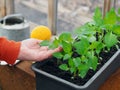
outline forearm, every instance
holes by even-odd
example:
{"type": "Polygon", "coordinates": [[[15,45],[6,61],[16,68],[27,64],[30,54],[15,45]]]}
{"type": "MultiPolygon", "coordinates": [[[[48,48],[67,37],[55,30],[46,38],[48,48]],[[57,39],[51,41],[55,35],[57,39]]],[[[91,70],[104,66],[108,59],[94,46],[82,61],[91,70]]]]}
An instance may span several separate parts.
{"type": "Polygon", "coordinates": [[[0,60],[6,61],[8,64],[14,64],[14,63],[16,60],[18,56],[20,49],[20,47],[21,43],[19,42],[12,41],[8,40],[5,38],[1,37],[0,40],[0,60]]]}

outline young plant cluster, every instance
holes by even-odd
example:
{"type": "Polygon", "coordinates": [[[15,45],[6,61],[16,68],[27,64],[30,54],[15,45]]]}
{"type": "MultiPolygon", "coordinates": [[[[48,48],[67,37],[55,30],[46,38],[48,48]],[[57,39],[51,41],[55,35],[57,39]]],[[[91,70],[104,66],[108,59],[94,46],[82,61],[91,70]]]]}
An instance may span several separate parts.
{"type": "Polygon", "coordinates": [[[103,19],[102,14],[99,8],[96,8],[95,13],[93,17],[93,21],[87,23],[83,25],[75,30],[76,37],[74,39],[71,34],[67,32],[63,32],[58,38],[55,38],[52,42],[46,41],[44,41],[40,44],[43,46],[49,46],[49,48],[55,48],[59,46],[60,46],[64,49],[62,50],[64,51],[55,53],[52,55],[58,59],[57,63],[58,61],[59,68],[65,71],[69,71],[72,75],[74,79],[77,76],[84,78],[86,75],[89,69],[96,70],[99,63],[99,60],[103,58],[100,57],[100,54],[102,51],[109,52],[111,48],[111,47],[116,46],[117,50],[118,49],[120,48],[116,45],[119,43],[120,29],[120,18],[118,15],[118,14],[120,11],[116,13],[114,9],[113,8],[106,14],[104,18],[103,19]]]}

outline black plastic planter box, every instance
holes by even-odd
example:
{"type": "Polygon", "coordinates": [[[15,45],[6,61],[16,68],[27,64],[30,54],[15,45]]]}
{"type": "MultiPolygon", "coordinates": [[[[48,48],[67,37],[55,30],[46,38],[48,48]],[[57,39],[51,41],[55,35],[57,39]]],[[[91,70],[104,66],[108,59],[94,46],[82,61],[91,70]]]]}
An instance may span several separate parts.
{"type": "Polygon", "coordinates": [[[45,72],[37,68],[41,66],[39,65],[42,65],[42,62],[37,62],[32,65],[32,68],[35,73],[36,77],[36,90],[98,90],[98,89],[105,80],[120,66],[120,50],[116,52],[104,65],[104,67],[103,65],[101,69],[100,67],[100,71],[99,69],[96,74],[85,84],[82,86],[77,85],[67,81],[55,76],[45,72]]]}

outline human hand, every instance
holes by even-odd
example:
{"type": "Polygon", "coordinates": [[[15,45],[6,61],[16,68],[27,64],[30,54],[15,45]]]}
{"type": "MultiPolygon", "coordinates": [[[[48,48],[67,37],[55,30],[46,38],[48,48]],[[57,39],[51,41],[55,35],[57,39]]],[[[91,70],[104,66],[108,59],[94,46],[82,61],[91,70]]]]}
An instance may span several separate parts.
{"type": "Polygon", "coordinates": [[[27,60],[40,61],[44,60],[50,57],[51,57],[54,52],[58,52],[62,50],[61,47],[59,47],[55,49],[51,50],[47,48],[49,47],[45,46],[41,46],[38,44],[42,41],[35,39],[25,39],[27,40],[23,40],[21,43],[21,46],[20,51],[18,57],[19,60],[27,60]]]}

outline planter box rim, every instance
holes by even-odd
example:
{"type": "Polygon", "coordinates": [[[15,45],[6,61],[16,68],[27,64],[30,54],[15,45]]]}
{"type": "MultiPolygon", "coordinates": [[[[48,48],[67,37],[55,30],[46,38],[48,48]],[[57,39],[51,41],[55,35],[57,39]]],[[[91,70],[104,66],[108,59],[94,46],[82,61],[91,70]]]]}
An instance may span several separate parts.
{"type": "Polygon", "coordinates": [[[74,83],[68,81],[53,75],[39,69],[35,68],[37,66],[35,62],[32,66],[32,69],[36,72],[40,73],[46,76],[47,77],[51,78],[58,81],[63,83],[69,86],[73,87],[77,89],[82,89],[86,88],[91,84],[92,84],[93,81],[106,69],[114,60],[114,57],[115,59],[120,52],[120,48],[119,50],[115,52],[115,53],[103,66],[90,78],[83,86],[74,84],[74,83]]]}

